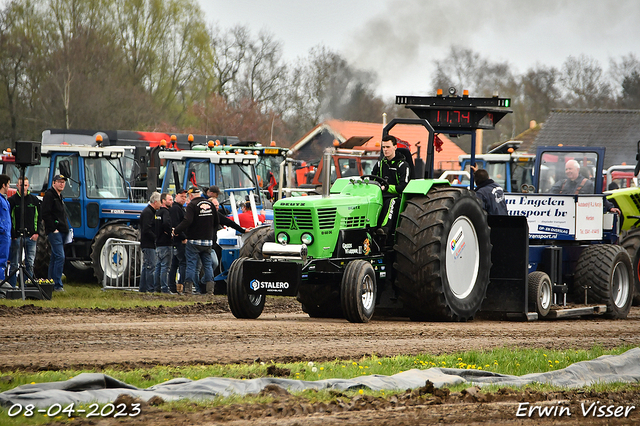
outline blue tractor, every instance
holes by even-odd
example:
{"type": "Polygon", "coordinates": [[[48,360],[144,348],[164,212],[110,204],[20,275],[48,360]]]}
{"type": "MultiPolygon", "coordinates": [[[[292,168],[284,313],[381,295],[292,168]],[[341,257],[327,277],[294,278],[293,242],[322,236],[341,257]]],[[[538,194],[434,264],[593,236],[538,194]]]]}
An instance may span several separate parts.
{"type": "MultiPolygon", "coordinates": [[[[140,213],[146,204],[130,203],[127,183],[124,177],[124,165],[125,155],[132,150],[125,147],[101,147],[89,138],[86,145],[56,144],[43,144],[41,148],[41,159],[40,164],[27,167],[24,175],[29,178],[32,192],[41,195],[50,187],[53,176],[60,173],[68,177],[68,182],[62,194],[74,236],[73,242],[65,246],[66,261],[65,266],[65,274],[70,280],[85,281],[102,280],[104,275],[115,280],[125,274],[134,274],[137,269],[125,251],[115,248],[112,254],[104,252],[105,243],[110,237],[134,241],[138,240],[137,227],[140,213]]],[[[47,239],[42,235],[38,242],[35,265],[35,274],[39,277],[47,277],[50,250],[47,239]]],[[[17,182],[21,171],[15,164],[5,163],[4,172],[10,175],[13,182],[17,182]]]]}

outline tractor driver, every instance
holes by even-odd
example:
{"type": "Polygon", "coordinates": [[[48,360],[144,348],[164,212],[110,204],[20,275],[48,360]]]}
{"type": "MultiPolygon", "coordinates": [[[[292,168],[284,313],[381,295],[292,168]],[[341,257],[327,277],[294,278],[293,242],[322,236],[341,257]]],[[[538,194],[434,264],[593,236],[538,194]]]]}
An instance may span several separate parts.
{"type": "Polygon", "coordinates": [[[410,173],[410,168],[405,158],[401,153],[397,153],[397,140],[394,136],[388,135],[382,139],[382,149],[383,157],[373,166],[372,175],[379,176],[387,180],[388,186],[382,185],[383,197],[383,204],[381,216],[378,222],[379,229],[378,234],[387,234],[387,242],[391,242],[390,236],[394,232],[400,205],[399,198],[411,178],[410,173]]]}

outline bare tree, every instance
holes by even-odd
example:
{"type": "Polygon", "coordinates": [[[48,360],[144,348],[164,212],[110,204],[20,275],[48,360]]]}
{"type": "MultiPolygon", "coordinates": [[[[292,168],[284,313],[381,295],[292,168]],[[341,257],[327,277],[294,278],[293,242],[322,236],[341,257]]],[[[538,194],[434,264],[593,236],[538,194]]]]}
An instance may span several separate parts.
{"type": "Polygon", "coordinates": [[[622,108],[631,109],[640,109],[640,61],[635,55],[630,53],[630,54],[622,57],[619,63],[611,59],[610,64],[609,73],[613,82],[613,86],[617,99],[617,105],[622,108]]]}
{"type": "Polygon", "coordinates": [[[559,71],[553,67],[546,67],[538,65],[534,68],[530,68],[521,78],[522,94],[521,102],[524,106],[524,111],[526,122],[531,120],[544,121],[549,114],[552,108],[558,107],[562,106],[561,93],[559,85],[559,71]]]}
{"type": "MultiPolygon", "coordinates": [[[[32,135],[24,131],[30,127],[19,122],[28,119],[28,107],[30,100],[30,87],[28,78],[29,70],[38,54],[40,54],[37,43],[40,38],[41,23],[34,7],[30,2],[24,2],[10,1],[0,13],[0,84],[4,102],[0,102],[0,111],[5,108],[8,122],[5,130],[0,131],[0,139],[7,138],[8,142],[7,146],[11,145],[22,135],[32,138],[32,135]]],[[[0,128],[6,127],[0,123],[0,128]]]]}
{"type": "Polygon", "coordinates": [[[570,56],[563,64],[560,81],[566,103],[573,108],[610,108],[613,104],[613,99],[611,95],[611,88],[598,61],[585,55],[578,57],[570,56]]]}

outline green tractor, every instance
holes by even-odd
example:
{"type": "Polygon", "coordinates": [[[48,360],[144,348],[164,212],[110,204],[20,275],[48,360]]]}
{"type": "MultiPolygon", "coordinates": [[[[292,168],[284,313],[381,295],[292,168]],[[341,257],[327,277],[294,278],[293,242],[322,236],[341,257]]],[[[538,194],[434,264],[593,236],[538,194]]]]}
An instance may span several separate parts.
{"type": "MultiPolygon", "coordinates": [[[[312,317],[343,317],[354,323],[368,322],[374,314],[410,317],[414,320],[467,321],[472,319],[482,305],[489,282],[492,246],[487,217],[474,193],[464,188],[451,187],[447,180],[433,179],[433,144],[429,144],[427,157],[431,159],[425,170],[425,179],[412,179],[402,194],[400,212],[393,245],[386,245],[387,236],[380,232],[378,225],[383,203],[382,178],[370,175],[337,179],[330,189],[325,185],[322,195],[286,198],[275,203],[273,227],[254,230],[253,242],[231,266],[228,279],[228,300],[232,312],[236,318],[258,318],[262,312],[267,295],[294,296],[302,303],[302,309],[312,317]]],[[[422,97],[398,96],[395,103],[407,105],[420,119],[394,119],[382,130],[385,137],[396,124],[419,124],[426,127],[433,142],[435,132],[464,133],[471,135],[474,146],[476,129],[493,129],[496,123],[509,112],[510,99],[460,97],[450,92],[450,96],[422,97]]]]}

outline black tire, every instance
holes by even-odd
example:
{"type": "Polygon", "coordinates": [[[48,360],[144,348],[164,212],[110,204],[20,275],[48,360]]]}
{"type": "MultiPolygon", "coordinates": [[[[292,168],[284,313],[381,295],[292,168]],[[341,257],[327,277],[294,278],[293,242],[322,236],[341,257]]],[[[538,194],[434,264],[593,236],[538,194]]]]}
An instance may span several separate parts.
{"type": "Polygon", "coordinates": [[[275,242],[274,231],[268,226],[264,226],[248,231],[246,238],[243,239],[243,245],[240,250],[239,255],[240,257],[244,257],[256,259],[264,259],[269,257],[262,254],[262,247],[265,242],[275,242]]]}
{"type": "Polygon", "coordinates": [[[627,251],[632,261],[633,270],[634,294],[632,304],[635,306],[640,306],[640,228],[633,228],[623,233],[621,237],[621,244],[627,251]]]}
{"type": "Polygon", "coordinates": [[[94,274],[94,271],[92,263],[79,261],[66,261],[64,267],[64,273],[67,279],[73,282],[78,283],[96,283],[97,280],[94,274]]]}
{"type": "Polygon", "coordinates": [[[239,319],[255,319],[259,317],[263,311],[266,297],[263,295],[249,295],[243,281],[243,265],[247,258],[241,257],[233,262],[229,270],[227,281],[227,297],[230,308],[234,316],[239,319]]]}
{"type": "MultiPolygon", "coordinates": [[[[36,247],[36,254],[34,262],[34,272],[35,278],[41,278],[45,279],[48,278],[48,270],[50,261],[51,249],[48,239],[44,231],[40,231],[36,247]]],[[[42,229],[44,229],[44,225],[42,222],[42,229]]]]}
{"type": "Polygon", "coordinates": [[[632,271],[631,260],[626,250],[622,246],[601,244],[589,246],[583,250],[577,262],[574,280],[574,286],[576,291],[583,294],[583,287],[587,286],[587,297],[589,303],[605,303],[608,311],[603,316],[614,319],[626,318],[631,308],[632,296],[632,271]]]}
{"type": "Polygon", "coordinates": [[[408,199],[406,207],[400,216],[400,221],[396,230],[395,259],[394,268],[397,273],[396,284],[401,299],[409,317],[413,320],[460,321],[470,321],[481,306],[486,294],[491,266],[491,254],[490,229],[487,223],[487,217],[475,194],[465,189],[442,186],[435,186],[425,195],[417,195],[408,199]]]}
{"type": "Polygon", "coordinates": [[[341,307],[346,319],[350,322],[355,323],[364,323],[369,322],[374,313],[376,301],[377,291],[375,271],[370,263],[363,260],[353,260],[347,264],[341,283],[341,307]]]}
{"type": "Polygon", "coordinates": [[[534,312],[538,313],[539,317],[544,318],[549,314],[553,298],[553,293],[551,280],[545,272],[539,271],[534,271],[528,275],[528,291],[529,309],[534,312]]]}
{"type": "Polygon", "coordinates": [[[298,288],[297,300],[302,304],[302,310],[312,318],[344,318],[341,306],[339,290],[338,286],[324,285],[305,285],[298,288]]]}
{"type": "Polygon", "coordinates": [[[107,277],[113,280],[131,279],[131,282],[135,282],[135,278],[140,268],[140,256],[138,256],[138,264],[131,265],[133,259],[130,259],[127,250],[122,247],[115,247],[113,253],[106,253],[104,249],[106,243],[109,238],[115,238],[133,241],[138,241],[138,234],[135,229],[127,225],[126,224],[109,224],[100,229],[94,238],[91,248],[91,259],[93,263],[93,268],[94,274],[100,284],[103,282],[103,277],[106,268],[107,277]]]}

